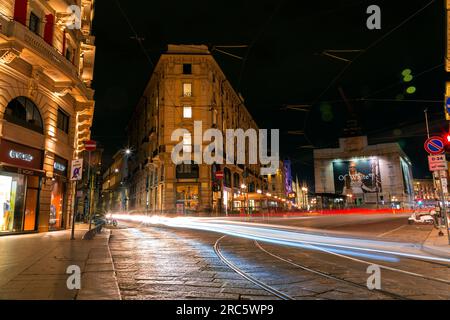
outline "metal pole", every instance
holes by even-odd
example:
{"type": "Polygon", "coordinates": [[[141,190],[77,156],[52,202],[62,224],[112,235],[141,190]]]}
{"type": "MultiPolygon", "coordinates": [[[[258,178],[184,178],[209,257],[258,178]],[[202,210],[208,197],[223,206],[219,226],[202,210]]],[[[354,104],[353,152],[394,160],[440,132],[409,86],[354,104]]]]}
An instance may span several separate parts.
{"type": "MultiPolygon", "coordinates": [[[[428,116],[428,108],[424,110],[427,134],[428,139],[430,138],[430,134],[428,116]]],[[[443,234],[441,230],[441,217],[439,217],[438,222],[439,236],[443,236],[443,234]]],[[[437,187],[436,180],[434,172],[432,175],[433,179],[433,187],[435,188],[437,187]]],[[[442,182],[440,185],[440,189],[441,189],[443,193],[442,184],[442,182]]],[[[439,172],[439,179],[441,182],[441,177],[439,172]]],[[[441,212],[440,215],[442,214],[441,212]]]]}
{"type": "Polygon", "coordinates": [[[428,140],[430,137],[429,123],[428,118],[428,109],[426,109],[424,110],[425,116],[426,126],[428,140]]]}
{"type": "Polygon", "coordinates": [[[71,240],[75,240],[75,220],[78,209],[78,198],[77,194],[78,186],[78,181],[76,181],[75,184],[75,202],[73,214],[72,219],[72,227],[71,236],[71,240]]]}
{"type": "MultiPolygon", "coordinates": [[[[447,232],[449,244],[450,244],[450,233],[448,221],[447,208],[445,196],[443,188],[442,180],[442,176],[440,171],[439,170],[439,175],[440,187],[442,203],[442,210],[441,214],[445,215],[444,216],[445,227],[447,232]]],[[[443,172],[446,177],[446,171],[443,171],[443,172]]]]}
{"type": "Polygon", "coordinates": [[[89,232],[91,229],[91,224],[92,220],[91,213],[90,205],[91,191],[91,178],[90,174],[91,164],[91,151],[89,151],[88,154],[88,192],[87,203],[87,207],[89,219],[89,232]]]}

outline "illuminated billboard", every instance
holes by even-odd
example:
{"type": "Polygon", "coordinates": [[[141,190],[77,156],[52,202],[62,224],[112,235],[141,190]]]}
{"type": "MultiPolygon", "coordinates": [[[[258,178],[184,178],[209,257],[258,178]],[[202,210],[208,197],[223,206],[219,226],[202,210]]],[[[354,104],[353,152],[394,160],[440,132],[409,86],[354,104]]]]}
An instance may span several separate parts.
{"type": "Polygon", "coordinates": [[[375,158],[368,159],[362,159],[343,161],[333,161],[333,167],[334,177],[335,193],[345,195],[355,195],[367,193],[377,193],[382,192],[380,171],[379,166],[379,160],[375,158]]]}

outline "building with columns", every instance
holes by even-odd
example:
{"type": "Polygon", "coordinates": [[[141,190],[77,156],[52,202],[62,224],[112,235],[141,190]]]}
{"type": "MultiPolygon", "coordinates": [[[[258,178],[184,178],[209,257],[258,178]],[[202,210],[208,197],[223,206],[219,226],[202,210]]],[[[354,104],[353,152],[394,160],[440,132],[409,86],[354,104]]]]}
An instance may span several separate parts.
{"type": "Polygon", "coordinates": [[[68,174],[71,161],[82,156],[84,141],[89,139],[94,109],[93,92],[91,88],[95,56],[94,38],[91,34],[94,0],[1,0],[0,5],[0,235],[5,234],[55,230],[68,228],[73,210],[74,186],[70,183],[68,174]]]}
{"type": "MultiPolygon", "coordinates": [[[[180,142],[171,142],[171,135],[177,129],[186,129],[193,134],[194,121],[202,121],[203,132],[212,127],[221,130],[241,128],[245,131],[251,128],[258,130],[258,126],[244,105],[244,99],[233,88],[206,46],[200,45],[169,45],[167,53],[162,54],[139,104],[136,108],[128,127],[129,146],[132,152],[128,162],[129,168],[129,197],[128,206],[130,211],[145,213],[231,213],[243,206],[242,201],[234,201],[243,193],[254,193],[263,188],[263,180],[260,175],[260,165],[223,165],[189,164],[175,165],[171,158],[172,149],[180,142]],[[216,172],[220,172],[224,179],[217,178],[216,172]]],[[[184,139],[187,148],[192,147],[195,138],[193,135],[184,139]]],[[[204,142],[203,147],[208,146],[210,142],[204,142]]],[[[251,200],[245,205],[252,206],[251,200]]]]}

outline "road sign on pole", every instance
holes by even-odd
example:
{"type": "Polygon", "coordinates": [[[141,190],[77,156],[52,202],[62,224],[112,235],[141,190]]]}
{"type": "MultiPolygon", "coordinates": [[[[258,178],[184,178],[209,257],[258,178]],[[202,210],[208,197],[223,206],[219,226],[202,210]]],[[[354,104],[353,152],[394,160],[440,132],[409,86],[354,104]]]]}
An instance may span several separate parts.
{"type": "Polygon", "coordinates": [[[95,151],[97,148],[97,142],[92,140],[89,140],[84,142],[85,150],[91,152],[91,151],[95,151]]]}
{"type": "Polygon", "coordinates": [[[450,121],[450,97],[446,97],[445,102],[446,100],[445,106],[446,120],[450,121]]]}
{"type": "Polygon", "coordinates": [[[446,171],[448,168],[448,164],[445,155],[436,155],[432,156],[429,156],[428,159],[429,163],[429,167],[430,171],[434,172],[437,171],[446,171]]]}
{"type": "Polygon", "coordinates": [[[217,180],[221,180],[224,179],[224,172],[220,171],[217,171],[215,174],[215,176],[217,180]]]}
{"type": "Polygon", "coordinates": [[[443,139],[443,138],[434,136],[426,140],[426,141],[424,145],[425,150],[431,155],[437,155],[442,154],[445,150],[445,143],[443,139]]]}
{"type": "Polygon", "coordinates": [[[83,172],[83,159],[72,160],[70,180],[73,181],[78,181],[82,180],[83,172]]]}
{"type": "Polygon", "coordinates": [[[78,199],[77,193],[78,189],[78,182],[82,180],[83,174],[83,159],[77,159],[72,161],[70,175],[70,180],[74,182],[75,182],[75,202],[73,214],[72,219],[72,223],[71,240],[75,240],[75,224],[78,207],[78,203],[77,199],[78,199]]]}

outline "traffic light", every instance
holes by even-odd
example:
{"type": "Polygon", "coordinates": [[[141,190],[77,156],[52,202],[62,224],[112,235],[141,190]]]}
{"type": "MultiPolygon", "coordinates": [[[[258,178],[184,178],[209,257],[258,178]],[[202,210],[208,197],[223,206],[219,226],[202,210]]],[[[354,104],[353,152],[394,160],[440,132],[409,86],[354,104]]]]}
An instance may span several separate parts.
{"type": "Polygon", "coordinates": [[[445,133],[443,137],[444,143],[445,144],[444,147],[446,153],[450,153],[450,133],[445,133]]]}

